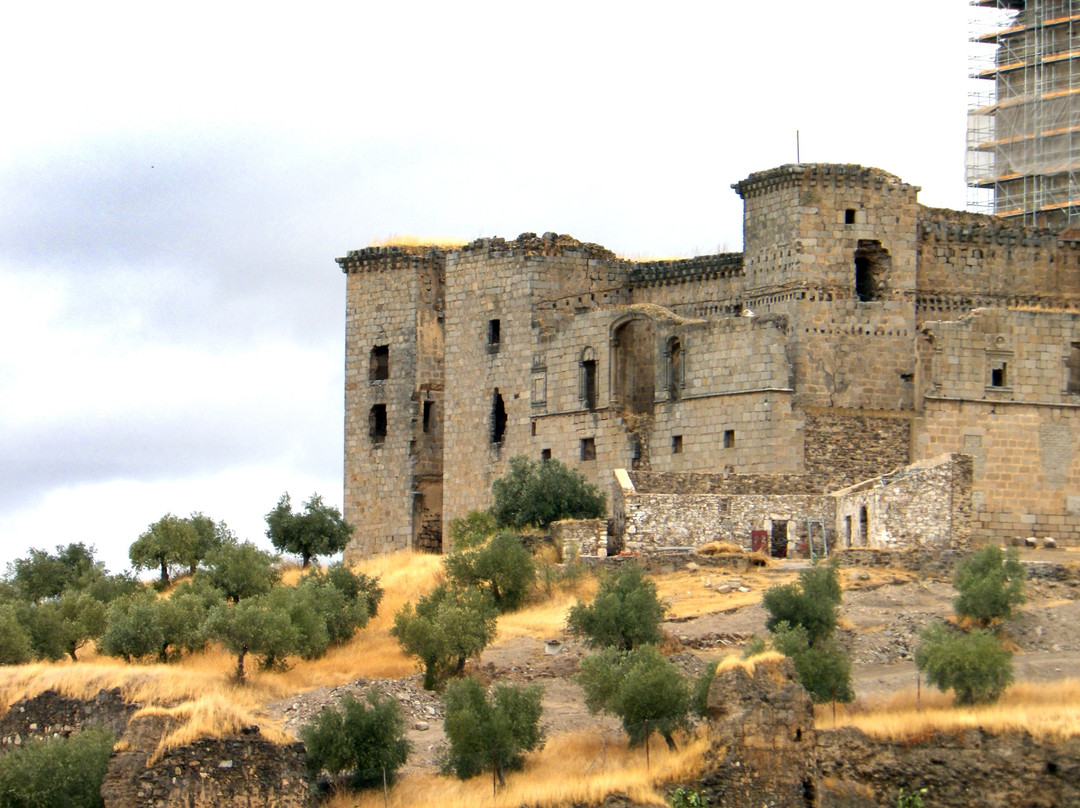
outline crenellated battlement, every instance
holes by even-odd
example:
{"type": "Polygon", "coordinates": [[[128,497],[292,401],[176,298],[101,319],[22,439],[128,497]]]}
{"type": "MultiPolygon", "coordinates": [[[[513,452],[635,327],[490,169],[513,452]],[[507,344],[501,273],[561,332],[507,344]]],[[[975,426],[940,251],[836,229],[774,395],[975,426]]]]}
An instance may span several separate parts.
{"type": "Polygon", "coordinates": [[[647,288],[652,286],[725,279],[743,275],[743,253],[723,253],[720,254],[668,261],[643,262],[635,264],[630,274],[631,288],[647,288]]]}
{"type": "Polygon", "coordinates": [[[423,263],[445,261],[447,249],[432,245],[392,245],[388,246],[370,247],[349,251],[346,256],[335,259],[344,274],[351,274],[361,272],[372,272],[414,268],[423,263]]]}
{"type": "Polygon", "coordinates": [[[1080,242],[1066,238],[1052,229],[1016,226],[1012,220],[991,215],[934,208],[923,208],[918,225],[920,241],[926,242],[1035,247],[1049,247],[1073,250],[1080,249],[1080,242]]]}
{"type": "Polygon", "coordinates": [[[873,188],[884,191],[918,192],[922,188],[906,183],[898,177],[880,169],[853,164],[786,164],[779,167],[751,174],[745,179],[730,186],[744,199],[770,193],[787,188],[809,186],[845,186],[859,188],[873,188]]]}

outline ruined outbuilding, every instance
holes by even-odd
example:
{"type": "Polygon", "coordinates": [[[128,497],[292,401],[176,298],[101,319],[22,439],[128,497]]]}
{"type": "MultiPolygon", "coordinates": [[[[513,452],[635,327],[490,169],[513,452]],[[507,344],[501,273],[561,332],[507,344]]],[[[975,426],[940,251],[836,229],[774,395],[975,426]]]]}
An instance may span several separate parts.
{"type": "MultiPolygon", "coordinates": [[[[567,236],[525,234],[512,241],[487,237],[455,249],[403,246],[360,249],[337,260],[346,276],[345,516],[357,529],[346,555],[353,559],[400,548],[443,550],[446,522],[489,504],[491,485],[515,454],[562,460],[608,491],[618,468],[629,474],[706,475],[761,481],[757,496],[789,480],[778,496],[818,497],[786,519],[773,500],[747,516],[734,538],[749,549],[754,539],[793,550],[801,545],[888,545],[920,540],[881,518],[918,511],[901,480],[931,477],[930,466],[951,476],[953,532],[933,542],[1004,541],[1016,536],[1055,536],[1060,544],[1080,544],[1080,242],[1049,230],[1019,227],[997,217],[924,207],[917,200],[919,188],[881,170],[852,165],[798,164],[755,173],[733,186],[744,201],[744,251],[675,261],[633,262],[567,236]],[[961,475],[952,456],[970,457],[970,491],[953,484],[961,475]],[[869,489],[870,479],[891,484],[889,500],[869,489]]],[[[635,542],[617,515],[611,550],[635,542]]],[[[690,544],[715,538],[711,531],[686,531],[690,544]]]]}

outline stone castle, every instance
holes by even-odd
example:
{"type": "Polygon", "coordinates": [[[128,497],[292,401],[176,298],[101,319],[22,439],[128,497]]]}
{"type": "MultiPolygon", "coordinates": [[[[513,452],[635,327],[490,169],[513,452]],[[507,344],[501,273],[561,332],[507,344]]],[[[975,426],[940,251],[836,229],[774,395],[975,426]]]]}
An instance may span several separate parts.
{"type": "Polygon", "coordinates": [[[784,553],[790,548],[1005,541],[1017,536],[1053,536],[1062,544],[1080,544],[1080,234],[1021,227],[993,216],[924,207],[916,200],[919,188],[879,169],[851,165],[797,164],[755,173],[732,186],[744,201],[744,252],[658,262],[625,261],[602,247],[553,234],[481,239],[459,248],[396,246],[359,249],[337,260],[347,277],[345,428],[345,516],[357,529],[347,555],[353,558],[405,548],[443,550],[447,522],[490,504],[490,487],[514,455],[560,459],[612,494],[609,551],[694,544],[719,537],[784,553]]]}

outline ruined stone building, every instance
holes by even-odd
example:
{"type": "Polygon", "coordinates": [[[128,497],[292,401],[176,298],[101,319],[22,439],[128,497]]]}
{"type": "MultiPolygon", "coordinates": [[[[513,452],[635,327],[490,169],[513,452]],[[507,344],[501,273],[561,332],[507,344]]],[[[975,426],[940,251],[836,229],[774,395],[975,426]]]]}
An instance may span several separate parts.
{"type": "Polygon", "coordinates": [[[348,553],[355,557],[409,547],[442,550],[446,522],[490,503],[490,487],[514,455],[560,459],[612,494],[614,549],[697,543],[720,537],[765,543],[776,552],[822,539],[834,546],[940,541],[960,543],[1042,534],[1070,544],[1080,540],[1080,243],[1050,230],[1025,228],[998,217],[923,207],[917,199],[918,188],[876,168],[802,163],[756,173],[732,186],[744,201],[744,252],[659,262],[627,262],[600,246],[552,234],[480,239],[457,249],[401,246],[360,249],[337,260],[347,277],[345,429],[345,516],[357,529],[348,553]],[[957,526],[938,537],[920,513],[957,526]],[[683,521],[658,531],[664,507],[683,521]]]}

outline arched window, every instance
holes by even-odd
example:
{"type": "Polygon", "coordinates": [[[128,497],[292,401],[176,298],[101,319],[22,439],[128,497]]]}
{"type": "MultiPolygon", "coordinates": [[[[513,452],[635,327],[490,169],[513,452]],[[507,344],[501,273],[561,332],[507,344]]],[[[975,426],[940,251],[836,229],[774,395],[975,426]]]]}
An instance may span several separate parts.
{"type": "Polygon", "coordinates": [[[685,381],[685,354],[681,340],[677,337],[673,337],[668,341],[666,349],[667,369],[667,386],[670,400],[678,400],[681,396],[685,381]]]}
{"type": "Polygon", "coordinates": [[[590,346],[585,348],[582,352],[579,367],[579,389],[578,396],[580,401],[584,404],[585,408],[591,411],[596,409],[598,397],[598,382],[596,357],[594,349],[590,346]]]}

